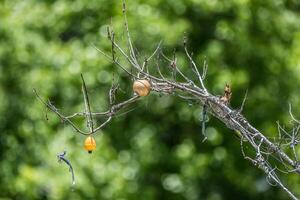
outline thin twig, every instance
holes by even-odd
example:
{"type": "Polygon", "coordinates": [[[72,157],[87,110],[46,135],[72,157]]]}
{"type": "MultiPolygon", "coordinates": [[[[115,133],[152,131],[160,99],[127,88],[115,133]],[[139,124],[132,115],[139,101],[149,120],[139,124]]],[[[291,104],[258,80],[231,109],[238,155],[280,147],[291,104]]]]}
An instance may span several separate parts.
{"type": "Polygon", "coordinates": [[[289,112],[291,117],[296,123],[300,124],[300,121],[294,117],[294,116],[292,112],[292,106],[290,102],[289,105],[289,112]]]}
{"type": "Polygon", "coordinates": [[[87,90],[85,82],[82,74],[81,73],[82,85],[82,89],[84,100],[85,108],[85,112],[88,113],[87,118],[87,126],[89,129],[91,134],[92,133],[94,132],[93,117],[92,119],[90,104],[87,90]]]}
{"type": "Polygon", "coordinates": [[[248,89],[247,89],[244,96],[240,109],[237,111],[240,113],[243,111],[244,107],[247,97],[248,93],[248,89]]]}
{"type": "Polygon", "coordinates": [[[47,104],[41,97],[40,97],[35,89],[33,89],[33,91],[40,102],[41,102],[53,112],[64,122],[66,122],[70,124],[78,133],[85,135],[89,135],[89,133],[85,133],[85,132],[80,130],[70,119],[61,114],[55,106],[50,103],[50,102],[49,100],[47,104]]]}
{"type": "Polygon", "coordinates": [[[196,64],[195,63],[189,53],[187,49],[186,42],[185,40],[184,42],[184,48],[185,52],[191,63],[196,73],[200,83],[202,89],[206,92],[208,91],[206,89],[203,82],[202,77],[200,74],[196,64]]]}
{"type": "Polygon", "coordinates": [[[135,53],[131,39],[130,32],[129,30],[127,17],[126,10],[126,2],[127,1],[123,0],[123,12],[125,25],[125,29],[127,34],[127,38],[129,46],[130,51],[129,51],[132,58],[134,62],[137,66],[139,66],[138,63],[135,53]]]}

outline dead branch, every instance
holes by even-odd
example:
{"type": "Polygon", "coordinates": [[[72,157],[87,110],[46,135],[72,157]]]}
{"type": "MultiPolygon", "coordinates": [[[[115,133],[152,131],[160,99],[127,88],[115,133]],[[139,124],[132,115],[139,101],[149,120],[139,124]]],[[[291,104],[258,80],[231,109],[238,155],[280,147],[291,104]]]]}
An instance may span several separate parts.
{"type": "MultiPolygon", "coordinates": [[[[300,140],[300,121],[296,119],[292,113],[291,104],[289,107],[289,112],[292,119],[295,124],[291,132],[288,131],[278,124],[278,130],[279,138],[272,141],[248,122],[248,121],[241,113],[247,97],[247,91],[239,110],[233,110],[230,106],[230,101],[232,94],[230,86],[227,83],[222,97],[209,93],[204,83],[208,66],[206,60],[204,61],[202,74],[198,69],[197,65],[188,51],[186,39],[184,39],[184,48],[187,58],[191,65],[192,71],[196,74],[199,84],[198,86],[195,81],[185,75],[177,64],[177,59],[174,52],[173,58],[169,58],[160,50],[161,46],[161,41],[157,46],[153,53],[145,59],[141,66],[138,61],[138,57],[135,52],[128,25],[125,0],[123,3],[123,12],[127,37],[127,52],[119,45],[115,38],[115,34],[108,26],[108,39],[111,43],[111,57],[107,54],[93,45],[95,49],[101,53],[107,59],[127,73],[133,80],[146,79],[151,85],[151,91],[166,95],[170,95],[175,94],[184,100],[191,99],[198,101],[204,107],[203,114],[202,132],[205,137],[205,120],[207,112],[221,121],[228,128],[240,133],[241,149],[243,157],[265,172],[267,179],[271,185],[278,186],[289,195],[291,199],[298,199],[280,180],[278,173],[295,173],[300,174],[300,168],[295,148],[300,140]],[[171,72],[177,73],[184,79],[184,83],[176,80],[176,75],[170,78],[160,70],[165,66],[160,66],[159,62],[156,62],[156,70],[160,76],[156,76],[152,69],[148,67],[150,61],[158,52],[170,65],[171,72]],[[116,55],[123,56],[133,70],[131,70],[116,59],[116,55]],[[244,143],[252,147],[255,157],[248,155],[244,150],[244,143]],[[284,150],[289,147],[292,151],[292,157],[284,150]],[[276,165],[271,165],[269,159],[276,161],[276,165]],[[278,166],[284,167],[284,169],[279,168],[278,166]]],[[[86,85],[82,75],[82,89],[84,98],[85,108],[84,112],[76,112],[70,115],[66,116],[59,111],[51,102],[43,100],[34,89],[34,92],[39,101],[43,103],[46,107],[54,113],[64,122],[72,126],[76,132],[85,135],[95,134],[109,123],[116,115],[119,111],[141,99],[137,94],[124,101],[119,103],[115,103],[117,90],[118,87],[113,85],[109,92],[109,109],[102,112],[93,112],[91,109],[86,85]],[[76,117],[82,117],[87,119],[88,132],[82,130],[71,120],[76,117]],[[104,122],[94,128],[93,117],[101,117],[105,118],[104,122]]]]}

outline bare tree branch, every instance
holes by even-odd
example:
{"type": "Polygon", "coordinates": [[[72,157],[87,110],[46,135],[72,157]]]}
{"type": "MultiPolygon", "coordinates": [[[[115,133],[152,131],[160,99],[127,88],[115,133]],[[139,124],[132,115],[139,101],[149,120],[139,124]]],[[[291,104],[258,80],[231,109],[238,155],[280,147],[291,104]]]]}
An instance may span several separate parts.
{"type": "MultiPolygon", "coordinates": [[[[129,53],[128,55],[115,40],[114,32],[108,27],[108,38],[111,43],[111,57],[94,45],[92,46],[103,55],[107,59],[127,73],[130,77],[136,80],[143,78],[151,83],[151,91],[167,95],[175,95],[185,100],[193,99],[203,106],[202,121],[202,133],[206,139],[205,128],[205,119],[208,113],[220,120],[228,128],[240,133],[240,144],[243,157],[265,172],[267,180],[271,185],[275,185],[279,187],[289,195],[292,200],[298,198],[283,184],[278,175],[279,172],[286,173],[295,173],[300,174],[300,167],[297,154],[296,147],[300,140],[300,121],[294,117],[290,103],[289,105],[289,113],[294,123],[294,127],[289,131],[277,123],[278,135],[273,141],[253,126],[248,121],[241,113],[244,107],[247,97],[247,90],[240,108],[241,109],[235,110],[230,107],[231,91],[230,85],[226,84],[224,91],[224,96],[210,94],[204,84],[208,68],[206,60],[204,61],[202,75],[199,70],[191,55],[187,50],[186,39],[184,39],[184,50],[191,65],[193,71],[196,75],[201,86],[197,86],[193,80],[184,74],[177,65],[175,51],[171,60],[162,52],[157,56],[162,55],[165,60],[169,62],[172,76],[168,75],[164,75],[158,61],[156,63],[157,73],[152,73],[150,68],[148,68],[149,61],[158,53],[161,47],[161,41],[157,46],[153,53],[145,59],[141,67],[138,62],[138,56],[135,52],[128,26],[125,1],[123,1],[123,10],[129,53]],[[117,56],[123,56],[133,70],[129,69],[118,61],[117,56]],[[251,148],[252,154],[247,155],[244,148],[244,143],[251,148]],[[176,72],[184,79],[184,82],[176,81],[176,72]]],[[[85,106],[84,112],[77,112],[67,116],[63,115],[50,101],[47,102],[42,99],[34,89],[34,92],[37,98],[63,121],[69,124],[79,133],[85,135],[93,134],[97,132],[107,125],[116,115],[120,111],[124,108],[135,103],[140,97],[136,95],[120,103],[115,103],[117,90],[118,86],[113,84],[109,92],[109,106],[108,110],[101,112],[92,112],[90,106],[87,89],[82,75],[83,91],[85,106]],[[89,132],[82,131],[70,120],[76,117],[87,117],[89,132]],[[106,119],[101,124],[94,128],[93,117],[102,117],[106,119]]]]}

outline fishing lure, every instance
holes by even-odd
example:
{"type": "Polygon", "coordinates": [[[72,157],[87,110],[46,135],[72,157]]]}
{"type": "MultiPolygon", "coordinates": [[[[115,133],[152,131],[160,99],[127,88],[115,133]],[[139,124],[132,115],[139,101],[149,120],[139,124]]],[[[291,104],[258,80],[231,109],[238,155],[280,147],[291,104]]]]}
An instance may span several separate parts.
{"type": "Polygon", "coordinates": [[[69,167],[69,171],[71,172],[72,178],[72,185],[75,185],[75,180],[74,171],[72,166],[69,160],[65,157],[67,152],[65,151],[61,152],[63,153],[57,154],[58,162],[62,162],[62,161],[68,165],[69,167]]]}

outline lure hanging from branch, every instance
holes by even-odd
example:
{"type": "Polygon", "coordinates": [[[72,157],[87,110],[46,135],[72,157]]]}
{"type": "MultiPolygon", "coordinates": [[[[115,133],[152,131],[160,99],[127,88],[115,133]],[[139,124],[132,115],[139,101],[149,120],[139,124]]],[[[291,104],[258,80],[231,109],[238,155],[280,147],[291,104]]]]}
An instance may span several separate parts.
{"type": "Polygon", "coordinates": [[[73,185],[75,185],[75,180],[74,171],[72,166],[70,162],[65,156],[67,152],[65,151],[61,152],[63,153],[57,154],[58,162],[62,162],[62,161],[68,165],[69,167],[69,171],[71,172],[72,184],[73,185]]]}
{"type": "Polygon", "coordinates": [[[84,144],[84,145],[85,150],[89,151],[87,152],[91,154],[94,149],[95,151],[96,147],[96,143],[95,139],[91,136],[88,136],[85,141],[84,144]]]}

